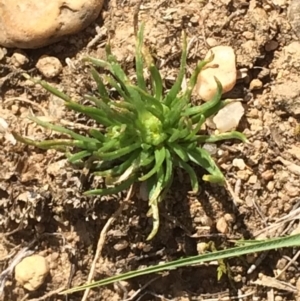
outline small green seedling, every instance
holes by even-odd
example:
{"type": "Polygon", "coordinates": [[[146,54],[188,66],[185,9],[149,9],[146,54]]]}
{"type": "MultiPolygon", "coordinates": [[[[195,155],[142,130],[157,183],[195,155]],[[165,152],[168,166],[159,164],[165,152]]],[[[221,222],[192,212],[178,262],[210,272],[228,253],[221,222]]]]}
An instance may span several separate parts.
{"type": "Polygon", "coordinates": [[[214,114],[225,105],[226,101],[221,101],[222,88],[220,82],[215,78],[218,92],[212,100],[199,106],[192,106],[191,97],[199,72],[213,59],[199,62],[189,81],[185,90],[181,88],[185,73],[187,54],[187,42],[184,34],[180,69],[177,79],[169,91],[165,90],[161,76],[149,52],[143,42],[144,25],[142,25],[138,34],[136,48],[136,83],[131,82],[111,52],[110,46],[106,46],[107,60],[101,60],[89,57],[84,59],[97,67],[106,69],[110,75],[101,76],[94,68],[90,69],[92,76],[97,84],[98,90],[97,94],[84,96],[96,105],[94,106],[83,105],[41,80],[33,80],[50,92],[64,100],[66,107],[84,114],[103,127],[91,128],[87,135],[82,135],[58,125],[51,124],[32,117],[36,123],[46,128],[68,135],[71,139],[50,140],[39,142],[26,138],[14,133],[16,139],[27,144],[45,149],[54,148],[72,153],[68,160],[72,163],[88,161],[95,175],[104,177],[107,186],[85,192],[85,195],[103,195],[114,194],[129,188],[133,183],[146,181],[149,194],[149,214],[153,219],[153,228],[147,239],[152,239],[158,231],[159,225],[159,204],[164,198],[173,181],[174,169],[178,167],[184,169],[190,177],[192,190],[196,193],[199,189],[199,185],[196,173],[191,163],[202,167],[208,172],[202,179],[209,182],[223,184],[224,176],[206,150],[201,147],[201,143],[217,141],[234,138],[246,141],[245,136],[238,132],[233,132],[216,135],[199,135],[200,130],[206,119],[214,114]],[[121,96],[116,100],[111,99],[109,91],[105,88],[105,82],[121,96]],[[144,67],[147,67],[150,78],[148,82],[144,76],[144,67]]]}

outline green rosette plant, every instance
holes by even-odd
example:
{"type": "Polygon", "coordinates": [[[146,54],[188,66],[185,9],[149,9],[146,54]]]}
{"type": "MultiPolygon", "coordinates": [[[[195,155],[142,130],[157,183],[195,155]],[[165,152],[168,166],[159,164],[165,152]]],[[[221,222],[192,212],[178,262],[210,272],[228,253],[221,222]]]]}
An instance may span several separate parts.
{"type": "Polygon", "coordinates": [[[136,83],[131,82],[112,53],[109,44],[106,48],[107,58],[104,60],[88,57],[84,59],[96,67],[104,68],[109,75],[101,75],[91,66],[91,74],[97,85],[97,93],[93,95],[86,95],[84,99],[90,100],[95,106],[84,105],[74,101],[67,95],[41,80],[32,80],[65,101],[65,107],[84,114],[95,121],[100,126],[91,128],[85,136],[59,125],[42,121],[35,117],[31,117],[36,123],[48,129],[68,135],[71,139],[60,139],[37,142],[14,133],[15,137],[18,141],[44,149],[53,148],[67,152],[70,163],[87,163],[95,175],[105,178],[105,187],[84,192],[85,195],[105,195],[118,193],[128,188],[135,182],[146,182],[149,195],[149,210],[148,215],[153,217],[153,228],[147,239],[152,239],[158,231],[159,225],[159,204],[164,198],[172,183],[175,168],[183,168],[189,176],[193,192],[197,193],[199,186],[198,177],[192,165],[199,165],[208,172],[201,179],[209,182],[223,184],[225,180],[223,175],[208,152],[200,146],[204,143],[236,138],[242,141],[246,141],[245,135],[235,131],[216,135],[206,135],[200,134],[200,130],[206,119],[214,114],[226,105],[226,101],[221,101],[222,87],[219,81],[215,79],[218,90],[214,98],[210,101],[198,106],[192,106],[191,97],[199,72],[213,59],[199,62],[189,80],[186,89],[182,91],[182,84],[185,74],[187,54],[187,41],[184,33],[180,68],[178,76],[173,86],[168,90],[164,89],[161,76],[152,58],[148,49],[143,42],[144,25],[142,25],[137,35],[135,66],[136,64],[136,83]],[[106,85],[114,89],[119,95],[118,99],[111,99],[106,85]],[[144,78],[145,66],[148,70],[149,80],[144,78]]]}

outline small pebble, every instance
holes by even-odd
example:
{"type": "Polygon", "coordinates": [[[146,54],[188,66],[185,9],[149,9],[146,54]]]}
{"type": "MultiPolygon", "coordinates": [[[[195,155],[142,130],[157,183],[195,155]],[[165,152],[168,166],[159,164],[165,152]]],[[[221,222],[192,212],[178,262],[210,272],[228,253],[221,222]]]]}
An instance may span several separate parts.
{"type": "Polygon", "coordinates": [[[250,91],[261,89],[263,86],[263,82],[262,84],[261,80],[257,79],[253,79],[250,83],[249,88],[250,91]]]}
{"type": "Polygon", "coordinates": [[[277,49],[279,45],[277,41],[272,40],[268,42],[267,42],[265,46],[265,50],[268,52],[269,52],[273,51],[277,49]]]}
{"type": "Polygon", "coordinates": [[[225,220],[229,223],[231,224],[235,222],[236,220],[236,218],[234,214],[226,213],[224,216],[225,220]]]}
{"type": "Polygon", "coordinates": [[[250,175],[248,170],[240,170],[238,171],[237,172],[237,178],[243,180],[243,181],[247,181],[248,180],[250,175]]]}
{"type": "Polygon", "coordinates": [[[215,124],[220,133],[228,132],[228,131],[236,129],[245,111],[243,105],[239,102],[232,102],[227,105],[223,108],[214,116],[213,121],[215,124]]]}
{"type": "Polygon", "coordinates": [[[211,47],[214,47],[218,45],[218,43],[216,39],[209,37],[206,39],[206,43],[211,47]]]}
{"type": "Polygon", "coordinates": [[[128,241],[124,240],[122,240],[120,241],[114,245],[114,249],[117,251],[119,251],[123,250],[127,248],[129,244],[128,241]]]}
{"type": "Polygon", "coordinates": [[[224,234],[228,233],[229,228],[228,225],[227,221],[226,221],[225,217],[221,217],[220,220],[219,218],[216,224],[216,228],[220,233],[224,234]]]}
{"type": "Polygon", "coordinates": [[[22,67],[28,63],[29,61],[28,57],[27,56],[23,51],[19,50],[14,52],[11,58],[11,62],[14,66],[18,68],[18,67],[22,67]]]}
{"type": "Polygon", "coordinates": [[[48,56],[44,55],[38,61],[36,65],[36,68],[47,78],[53,78],[59,75],[61,72],[63,68],[63,67],[60,61],[55,57],[48,56]]]}
{"type": "Polygon", "coordinates": [[[206,150],[212,155],[216,155],[217,151],[217,145],[213,143],[206,143],[201,147],[206,150]]]}
{"type": "Polygon", "coordinates": [[[198,77],[196,86],[195,90],[200,97],[205,101],[209,101],[214,97],[217,92],[217,85],[214,78],[215,77],[221,82],[223,90],[223,94],[229,91],[234,87],[237,78],[236,63],[236,57],[233,48],[226,46],[217,46],[212,48],[211,48],[205,58],[206,60],[211,57],[212,52],[214,55],[214,59],[210,63],[206,65],[204,70],[201,71],[198,77]]]}
{"type": "Polygon", "coordinates": [[[234,166],[241,170],[244,170],[246,167],[246,165],[243,159],[235,158],[234,160],[233,158],[232,165],[234,166]]]}
{"type": "Polygon", "coordinates": [[[20,263],[16,265],[15,270],[15,277],[16,281],[20,284],[26,289],[30,291],[35,291],[43,284],[45,279],[49,272],[49,266],[46,259],[42,256],[38,255],[33,255],[23,259],[20,263]]]}
{"type": "Polygon", "coordinates": [[[284,187],[286,191],[289,196],[294,197],[299,195],[299,189],[293,185],[289,182],[287,182],[284,186],[284,187]]]}
{"type": "Polygon", "coordinates": [[[271,170],[268,170],[264,171],[261,175],[261,176],[264,180],[268,181],[272,179],[273,179],[274,175],[274,172],[271,170]]]}
{"type": "Polygon", "coordinates": [[[256,175],[252,175],[252,177],[251,175],[248,181],[249,184],[256,184],[257,180],[257,176],[256,175]]]}
{"type": "Polygon", "coordinates": [[[274,189],[275,187],[275,185],[274,181],[270,181],[269,183],[268,181],[267,188],[271,193],[274,189]]]}
{"type": "Polygon", "coordinates": [[[5,57],[7,53],[7,49],[5,48],[0,48],[0,62],[4,57],[5,59],[5,57]]]}

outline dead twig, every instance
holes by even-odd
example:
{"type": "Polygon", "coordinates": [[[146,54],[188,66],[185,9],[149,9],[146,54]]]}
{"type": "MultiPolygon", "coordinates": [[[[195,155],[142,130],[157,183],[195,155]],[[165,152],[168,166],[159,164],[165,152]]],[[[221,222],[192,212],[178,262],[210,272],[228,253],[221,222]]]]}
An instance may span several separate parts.
{"type": "Polygon", "coordinates": [[[300,255],[300,251],[298,251],[294,256],[287,264],[280,272],[278,275],[276,275],[275,279],[278,279],[291,265],[295,263],[300,255]]]}
{"type": "MultiPolygon", "coordinates": [[[[113,223],[116,220],[123,210],[125,206],[130,199],[132,194],[133,186],[131,186],[124,201],[121,204],[117,210],[112,216],[113,217],[109,218],[102,230],[100,234],[99,239],[97,244],[97,248],[91,267],[90,271],[88,276],[87,283],[91,283],[94,277],[97,262],[99,261],[101,254],[105,241],[107,233],[110,227],[113,223]]],[[[85,291],[81,301],[86,301],[88,297],[91,288],[87,288],[85,291]]]]}
{"type": "Polygon", "coordinates": [[[26,98],[20,97],[12,97],[14,98],[9,98],[4,101],[3,104],[7,104],[15,101],[18,101],[30,104],[35,107],[42,113],[43,113],[45,117],[46,116],[48,115],[47,111],[40,105],[26,98]]]}

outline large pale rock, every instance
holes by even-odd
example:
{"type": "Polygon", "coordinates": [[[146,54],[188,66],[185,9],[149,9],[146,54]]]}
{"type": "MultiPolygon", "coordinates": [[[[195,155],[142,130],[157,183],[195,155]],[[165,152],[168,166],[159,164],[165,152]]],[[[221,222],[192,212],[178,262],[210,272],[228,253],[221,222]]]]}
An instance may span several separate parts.
{"type": "Polygon", "coordinates": [[[198,77],[197,82],[195,89],[196,93],[200,96],[202,100],[207,101],[211,100],[217,91],[217,86],[214,77],[215,77],[221,82],[223,89],[223,93],[230,91],[234,86],[236,82],[237,75],[236,66],[236,57],[233,49],[229,46],[218,46],[211,48],[205,58],[207,60],[213,52],[214,56],[213,61],[206,65],[205,69],[201,71],[198,77]]]}
{"type": "Polygon", "coordinates": [[[15,277],[16,281],[22,285],[26,289],[30,291],[34,291],[38,289],[43,283],[45,279],[49,272],[49,266],[46,259],[42,256],[38,255],[33,255],[23,259],[15,268],[15,277]]]}
{"type": "Polygon", "coordinates": [[[42,47],[58,41],[64,36],[76,33],[86,27],[99,16],[104,0],[14,0],[0,0],[0,45],[8,47],[28,48],[26,49],[42,47]]]}

